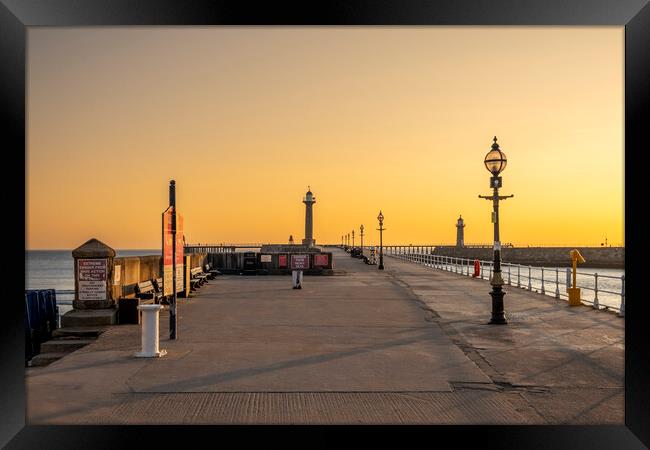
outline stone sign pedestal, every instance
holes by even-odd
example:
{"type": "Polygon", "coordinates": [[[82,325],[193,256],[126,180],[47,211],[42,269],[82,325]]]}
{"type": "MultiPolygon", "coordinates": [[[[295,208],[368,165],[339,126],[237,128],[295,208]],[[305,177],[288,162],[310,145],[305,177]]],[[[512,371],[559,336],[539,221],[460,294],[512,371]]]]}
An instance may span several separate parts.
{"type": "Polygon", "coordinates": [[[92,326],[111,325],[116,323],[116,316],[115,301],[112,294],[113,266],[113,259],[116,254],[113,249],[96,239],[91,239],[71,252],[74,259],[75,285],[75,296],[73,302],[73,310],[62,316],[62,326],[92,326]]]}

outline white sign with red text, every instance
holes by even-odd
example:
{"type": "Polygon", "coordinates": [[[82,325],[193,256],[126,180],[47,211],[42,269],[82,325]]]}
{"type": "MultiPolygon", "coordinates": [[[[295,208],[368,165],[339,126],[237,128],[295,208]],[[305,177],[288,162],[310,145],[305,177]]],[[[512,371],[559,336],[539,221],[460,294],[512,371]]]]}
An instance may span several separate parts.
{"type": "Polygon", "coordinates": [[[77,259],[78,300],[107,300],[107,287],[106,283],[107,277],[107,259],[77,259]]]}
{"type": "Polygon", "coordinates": [[[309,269],[309,254],[291,254],[291,269],[296,270],[309,269]]]}

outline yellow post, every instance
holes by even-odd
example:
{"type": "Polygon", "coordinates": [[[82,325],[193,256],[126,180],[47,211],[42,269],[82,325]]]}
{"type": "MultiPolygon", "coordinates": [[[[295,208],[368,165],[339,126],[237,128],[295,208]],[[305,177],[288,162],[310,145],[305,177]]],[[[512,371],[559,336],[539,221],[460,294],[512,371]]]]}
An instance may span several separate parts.
{"type": "Polygon", "coordinates": [[[569,298],[569,306],[580,306],[581,304],[580,290],[577,286],[577,263],[579,262],[584,264],[585,260],[576,248],[570,251],[570,255],[572,260],[573,276],[573,285],[571,288],[567,287],[567,290],[569,298]]]}

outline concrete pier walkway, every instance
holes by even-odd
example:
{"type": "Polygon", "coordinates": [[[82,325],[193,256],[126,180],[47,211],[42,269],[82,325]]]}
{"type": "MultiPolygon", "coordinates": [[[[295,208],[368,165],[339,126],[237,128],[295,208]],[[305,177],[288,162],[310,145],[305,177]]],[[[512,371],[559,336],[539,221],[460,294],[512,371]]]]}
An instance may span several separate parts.
{"type": "Polygon", "coordinates": [[[168,314],[161,314],[161,347],[169,353],[161,359],[140,359],[132,356],[141,348],[139,325],[113,326],[95,342],[46,367],[27,369],[27,423],[32,424],[425,424],[623,424],[624,319],[586,307],[569,308],[565,302],[512,287],[506,289],[505,304],[511,324],[504,326],[487,326],[491,311],[488,282],[387,258],[384,273],[339,250],[334,250],[336,276],[305,277],[302,290],[292,290],[290,276],[221,276],[200,289],[194,298],[179,301],[178,340],[168,341],[168,314]]]}

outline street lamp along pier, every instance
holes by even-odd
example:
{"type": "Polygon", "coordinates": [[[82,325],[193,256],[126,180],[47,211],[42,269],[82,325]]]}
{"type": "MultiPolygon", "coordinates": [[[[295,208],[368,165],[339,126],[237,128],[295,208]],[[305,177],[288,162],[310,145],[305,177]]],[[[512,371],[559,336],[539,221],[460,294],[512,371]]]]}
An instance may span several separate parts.
{"type": "Polygon", "coordinates": [[[379,228],[376,230],[380,231],[380,242],[379,261],[378,270],[384,270],[383,257],[383,234],[382,234],[385,229],[384,227],[383,229],[383,223],[384,217],[381,211],[381,209],[377,218],[379,223],[379,228]]]}
{"type": "Polygon", "coordinates": [[[364,231],[364,227],[362,223],[360,226],[360,240],[361,240],[360,244],[362,252],[363,252],[363,247],[364,247],[363,243],[364,231]]]}
{"type": "Polygon", "coordinates": [[[515,195],[499,196],[498,189],[502,187],[502,179],[500,173],[505,169],[507,162],[506,154],[501,151],[495,135],[491,149],[486,155],[484,161],[486,168],[492,175],[490,179],[490,186],[493,190],[493,194],[489,196],[485,196],[479,195],[479,197],[493,202],[492,222],[494,223],[494,268],[490,282],[492,286],[492,290],[490,294],[492,298],[492,316],[489,324],[507,324],[503,299],[505,293],[502,288],[504,283],[501,273],[501,245],[499,233],[499,200],[503,200],[514,197],[515,195]]]}

